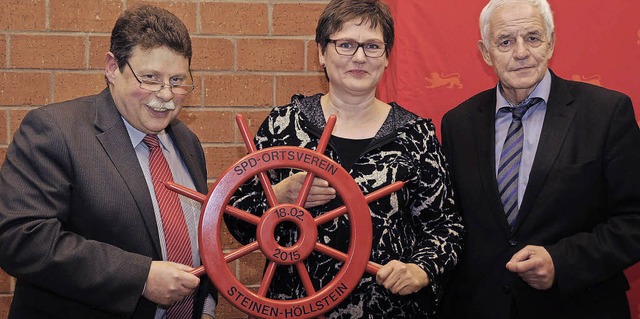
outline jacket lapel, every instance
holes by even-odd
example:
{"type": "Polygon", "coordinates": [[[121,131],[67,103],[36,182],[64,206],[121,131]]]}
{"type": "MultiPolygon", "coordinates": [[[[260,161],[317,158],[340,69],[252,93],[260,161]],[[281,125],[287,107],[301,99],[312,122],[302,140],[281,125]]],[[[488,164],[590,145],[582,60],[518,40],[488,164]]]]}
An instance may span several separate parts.
{"type": "Polygon", "coordinates": [[[204,194],[208,194],[208,186],[206,180],[206,176],[205,163],[199,163],[198,158],[195,153],[195,147],[189,147],[199,141],[194,141],[190,134],[187,134],[188,128],[183,123],[176,119],[170,123],[170,124],[166,129],[186,166],[193,181],[197,191],[204,194]]]}
{"type": "Polygon", "coordinates": [[[162,256],[161,251],[155,215],[152,203],[144,175],[138,164],[138,160],[135,151],[131,145],[131,141],[120,114],[117,109],[108,88],[98,95],[96,102],[96,116],[94,124],[99,132],[97,138],[100,143],[116,168],[133,197],[137,205],[138,211],[141,214],[154,245],[157,256],[162,256]]]}
{"type": "Polygon", "coordinates": [[[515,226],[515,231],[519,228],[531,210],[533,205],[537,198],[558,155],[577,110],[577,106],[572,104],[573,98],[568,85],[566,81],[561,79],[552,73],[552,84],[548,103],[540,138],[528,182],[515,226]]]}

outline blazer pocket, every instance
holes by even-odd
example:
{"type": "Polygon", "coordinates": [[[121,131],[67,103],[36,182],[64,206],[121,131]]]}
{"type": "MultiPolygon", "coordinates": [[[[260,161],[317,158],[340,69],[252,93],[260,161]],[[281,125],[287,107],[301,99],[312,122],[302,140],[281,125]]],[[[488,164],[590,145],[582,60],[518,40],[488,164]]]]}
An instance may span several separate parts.
{"type": "Polygon", "coordinates": [[[546,185],[548,187],[552,185],[555,191],[567,191],[573,194],[577,194],[588,195],[588,193],[594,190],[594,185],[603,185],[602,180],[602,169],[599,161],[594,159],[578,163],[562,165],[553,167],[547,180],[550,185],[546,185]]]}

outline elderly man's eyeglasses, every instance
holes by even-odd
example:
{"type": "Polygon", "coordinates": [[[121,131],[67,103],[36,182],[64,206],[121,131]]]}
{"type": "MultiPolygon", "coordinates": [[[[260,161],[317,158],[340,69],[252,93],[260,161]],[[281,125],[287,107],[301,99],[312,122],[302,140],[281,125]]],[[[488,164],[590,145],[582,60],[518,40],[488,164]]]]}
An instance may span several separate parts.
{"type": "Polygon", "coordinates": [[[349,56],[353,56],[361,46],[363,49],[363,51],[366,57],[374,58],[381,57],[385,52],[385,43],[376,41],[372,42],[361,43],[353,40],[349,40],[337,39],[338,40],[329,39],[328,42],[334,44],[336,52],[340,55],[349,56]]]}
{"type": "MultiPolygon", "coordinates": [[[[177,77],[170,79],[170,83],[168,85],[162,81],[158,81],[154,79],[146,79],[146,74],[141,80],[131,66],[127,60],[126,64],[129,67],[135,78],[139,83],[140,88],[149,91],[153,92],[157,92],[168,86],[173,94],[184,95],[191,93],[194,89],[194,84],[184,84],[182,83],[184,79],[177,77]]],[[[193,78],[191,73],[189,73],[191,79],[191,83],[193,83],[193,78]]],[[[149,77],[153,77],[150,74],[149,77]]]]}

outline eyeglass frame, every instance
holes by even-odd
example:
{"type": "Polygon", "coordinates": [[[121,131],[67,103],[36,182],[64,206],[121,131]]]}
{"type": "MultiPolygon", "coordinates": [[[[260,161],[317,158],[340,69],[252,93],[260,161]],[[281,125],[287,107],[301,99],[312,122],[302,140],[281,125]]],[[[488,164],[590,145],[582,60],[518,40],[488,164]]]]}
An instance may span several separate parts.
{"type": "MultiPolygon", "coordinates": [[[[131,71],[138,83],[140,88],[147,91],[156,93],[160,91],[166,87],[169,87],[170,91],[174,94],[181,95],[187,95],[192,93],[195,88],[194,84],[187,85],[183,84],[170,84],[172,83],[167,84],[163,81],[143,81],[139,79],[136,73],[128,61],[125,62],[131,71]],[[187,93],[177,93],[173,91],[173,87],[192,87],[187,93]],[[161,87],[157,90],[152,90],[142,87],[143,84],[155,85],[156,84],[161,84],[161,87]]],[[[189,74],[191,79],[191,83],[193,83],[193,77],[191,72],[189,69],[189,74]]]]}
{"type": "Polygon", "coordinates": [[[384,56],[387,52],[387,48],[386,43],[382,42],[366,42],[362,43],[354,40],[344,39],[329,39],[328,38],[327,43],[332,43],[334,44],[334,48],[337,54],[344,56],[353,56],[357,53],[360,48],[362,48],[365,56],[371,58],[378,58],[384,56]],[[356,43],[357,47],[356,48],[352,54],[344,54],[339,52],[338,50],[337,43],[338,41],[342,41],[356,43]],[[383,47],[381,51],[383,52],[378,56],[372,56],[368,55],[366,50],[364,46],[368,44],[381,44],[383,47]]]}

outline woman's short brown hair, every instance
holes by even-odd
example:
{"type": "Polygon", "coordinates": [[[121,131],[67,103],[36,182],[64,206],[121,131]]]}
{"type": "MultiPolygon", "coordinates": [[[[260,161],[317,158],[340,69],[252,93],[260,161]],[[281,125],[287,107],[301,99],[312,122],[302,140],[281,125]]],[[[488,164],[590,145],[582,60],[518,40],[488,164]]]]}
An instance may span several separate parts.
{"type": "Polygon", "coordinates": [[[370,23],[372,28],[376,28],[380,25],[383,35],[383,39],[385,43],[386,53],[387,55],[392,48],[394,43],[394,22],[389,8],[385,3],[380,0],[332,0],[323,11],[318,22],[315,41],[321,46],[323,54],[326,52],[326,48],[331,35],[341,30],[344,24],[349,21],[356,19],[361,19],[361,23],[370,23]]]}

